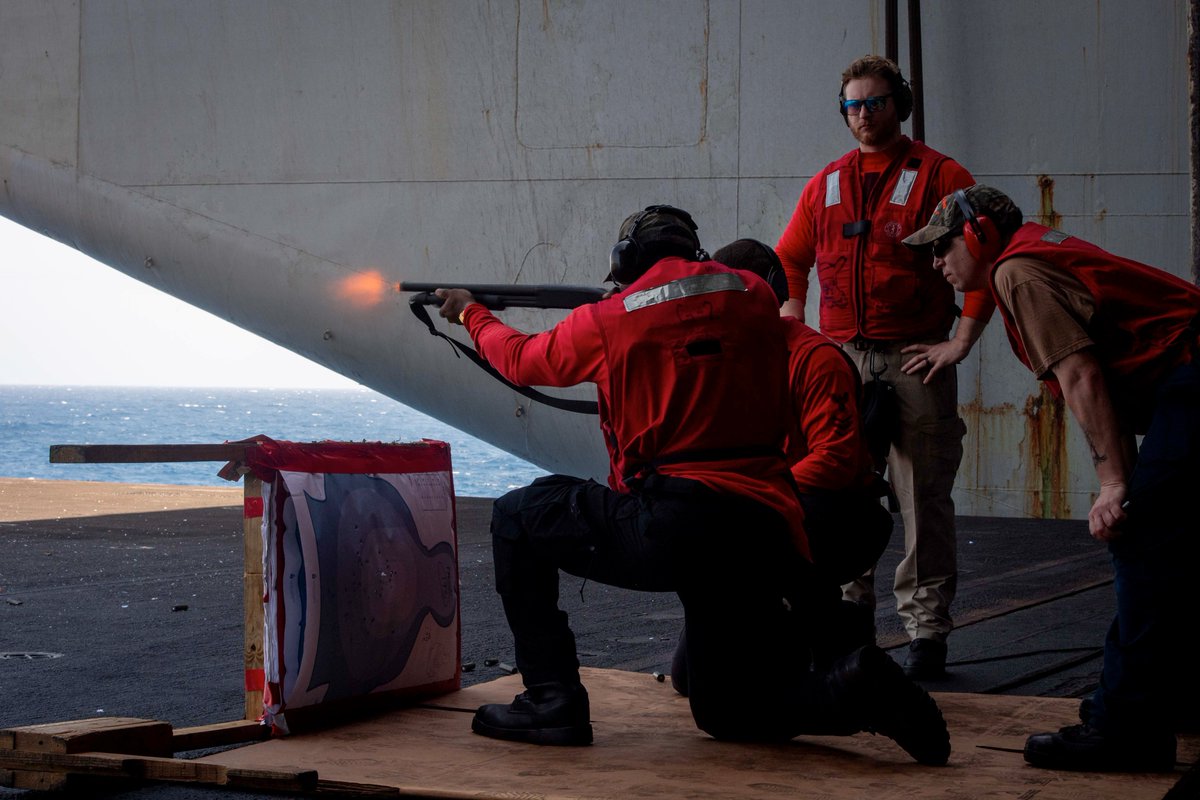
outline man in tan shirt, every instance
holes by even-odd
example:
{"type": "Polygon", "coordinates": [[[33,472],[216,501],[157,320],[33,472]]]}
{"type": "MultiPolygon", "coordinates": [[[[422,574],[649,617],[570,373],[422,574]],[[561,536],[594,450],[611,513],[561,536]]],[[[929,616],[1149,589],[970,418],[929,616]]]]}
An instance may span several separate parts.
{"type": "Polygon", "coordinates": [[[903,240],[907,246],[932,250],[933,266],[959,291],[991,290],[1015,354],[1054,394],[1063,397],[1087,438],[1100,486],[1088,515],[1090,535],[1107,543],[1114,563],[1117,613],[1107,637],[1099,689],[1081,711],[1082,724],[1028,737],[1024,758],[1034,766],[1063,769],[1156,771],[1173,769],[1182,698],[1192,696],[1192,663],[1182,649],[1195,628],[1197,600],[1189,588],[1200,548],[1193,498],[1200,476],[1200,289],[1174,275],[1115,255],[1065,233],[1022,220],[1021,212],[1002,191],[978,185],[945,196],[924,228],[903,240]]]}

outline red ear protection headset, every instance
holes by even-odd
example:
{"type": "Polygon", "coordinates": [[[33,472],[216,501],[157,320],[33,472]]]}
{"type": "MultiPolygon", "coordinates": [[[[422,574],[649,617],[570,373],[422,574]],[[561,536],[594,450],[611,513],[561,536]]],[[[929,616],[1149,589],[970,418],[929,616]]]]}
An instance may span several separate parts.
{"type": "Polygon", "coordinates": [[[955,190],[954,198],[964,217],[963,237],[968,251],[979,262],[993,262],[1001,251],[1001,236],[995,223],[986,215],[978,215],[971,206],[963,189],[955,190]]]}

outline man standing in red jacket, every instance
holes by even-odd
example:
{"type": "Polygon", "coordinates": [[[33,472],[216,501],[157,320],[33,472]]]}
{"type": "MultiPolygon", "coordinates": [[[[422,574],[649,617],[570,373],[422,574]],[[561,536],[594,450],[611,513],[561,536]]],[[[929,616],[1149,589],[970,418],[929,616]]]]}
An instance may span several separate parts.
{"type": "Polygon", "coordinates": [[[961,291],[991,291],[999,309],[1014,353],[1053,393],[1063,397],[1087,438],[1100,486],[1088,516],[1091,536],[1108,544],[1114,566],[1117,612],[1107,637],[1099,689],[1081,709],[1082,724],[1028,737],[1024,759],[1038,767],[1090,770],[1171,770],[1175,765],[1176,732],[1194,694],[1194,659],[1188,645],[1198,617],[1193,573],[1200,556],[1194,497],[1200,476],[1200,289],[1173,275],[1112,254],[1075,237],[1032,222],[1022,224],[1022,214],[1007,196],[992,187],[977,185],[944,197],[926,227],[904,240],[911,247],[932,252],[934,268],[961,291]],[[1134,435],[1143,435],[1140,449],[1134,435]]]}
{"type": "Polygon", "coordinates": [[[440,289],[442,317],[465,325],[483,358],[514,384],[562,386],[591,381],[597,388],[600,423],[609,447],[612,486],[562,475],[547,476],[496,500],[492,525],[497,586],[514,639],[516,661],[526,688],[511,704],[486,704],[477,711],[471,727],[483,736],[542,744],[580,745],[592,742],[589,699],[580,679],[574,636],[558,603],[559,569],[585,579],[643,591],[676,591],[684,605],[691,707],[697,726],[719,739],[783,741],[804,732],[843,733],[870,730],[888,735],[922,764],[944,764],[949,755],[949,738],[936,704],[875,645],[860,648],[825,670],[809,670],[807,614],[836,598],[814,577],[799,504],[781,448],[789,416],[784,342],[774,294],[763,280],[707,260],[687,212],[667,206],[652,206],[625,219],[610,260],[619,293],[575,310],[551,330],[531,336],[506,326],[463,289],[440,289]],[[768,699],[746,685],[747,664],[783,665],[795,672],[768,699]]]}
{"type": "MultiPolygon", "coordinates": [[[[958,312],[953,291],[930,271],[928,254],[914,253],[900,241],[923,225],[941,196],[974,183],[970,174],[953,160],[903,135],[900,126],[912,110],[912,94],[898,67],[888,59],[867,55],[853,62],[842,75],[840,112],[859,146],[815,175],[804,188],[793,216],[775,248],[788,274],[790,298],[781,311],[803,320],[810,272],[815,263],[820,285],[820,329],[854,358],[864,382],[883,381],[893,386],[900,416],[887,459],[888,478],[899,500],[905,534],[905,556],[896,569],[894,588],[898,611],[911,641],[904,669],[914,679],[933,679],[944,675],[947,638],[953,627],[950,609],[957,587],[956,539],[952,487],[961,459],[965,426],[958,413],[956,365],[966,357],[995,309],[985,293],[969,293],[952,339],[948,337],[958,312]]],[[[874,571],[843,587],[846,598],[875,607],[874,571]]]]}

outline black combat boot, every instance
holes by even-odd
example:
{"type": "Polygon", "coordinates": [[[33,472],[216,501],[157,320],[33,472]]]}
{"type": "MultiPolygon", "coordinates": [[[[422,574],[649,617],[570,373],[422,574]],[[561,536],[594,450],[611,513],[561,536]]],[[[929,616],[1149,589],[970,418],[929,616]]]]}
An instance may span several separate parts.
{"type": "Polygon", "coordinates": [[[939,766],[947,763],[951,748],[946,724],[934,700],[919,686],[906,677],[901,667],[877,646],[869,645],[861,648],[837,663],[829,672],[829,681],[837,704],[861,730],[884,735],[893,740],[918,762],[926,765],[939,766]]]}
{"type": "Polygon", "coordinates": [[[1033,766],[1051,769],[1108,772],[1163,772],[1174,770],[1176,755],[1176,736],[1169,731],[1121,736],[1104,733],[1087,723],[1065,727],[1054,733],[1035,734],[1027,738],[1024,750],[1024,760],[1033,766]]]}
{"type": "Polygon", "coordinates": [[[947,677],[946,670],[947,646],[945,642],[929,638],[917,638],[910,641],[909,650],[903,666],[904,673],[911,679],[923,681],[932,680],[940,680],[947,677]]]}
{"type": "Polygon", "coordinates": [[[834,664],[862,647],[876,644],[876,629],[873,609],[866,604],[844,600],[840,600],[830,609],[827,622],[816,636],[812,646],[814,668],[819,671],[827,671],[834,664]]]}
{"type": "Polygon", "coordinates": [[[472,730],[476,733],[493,738],[546,745],[590,745],[593,739],[588,694],[582,685],[555,682],[532,685],[515,697],[511,704],[491,704],[480,706],[473,719],[472,730]]]}

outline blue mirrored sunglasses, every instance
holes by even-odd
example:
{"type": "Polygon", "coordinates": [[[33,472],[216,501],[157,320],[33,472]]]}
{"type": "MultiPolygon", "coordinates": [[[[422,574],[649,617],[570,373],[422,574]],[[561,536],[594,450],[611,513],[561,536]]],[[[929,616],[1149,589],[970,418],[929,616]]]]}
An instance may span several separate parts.
{"type": "Polygon", "coordinates": [[[868,97],[864,99],[842,99],[842,108],[845,113],[851,115],[859,115],[864,107],[871,113],[877,113],[883,110],[886,106],[888,99],[892,97],[891,93],[888,94],[868,97]]]}

